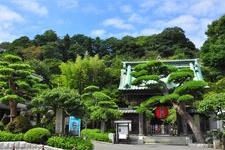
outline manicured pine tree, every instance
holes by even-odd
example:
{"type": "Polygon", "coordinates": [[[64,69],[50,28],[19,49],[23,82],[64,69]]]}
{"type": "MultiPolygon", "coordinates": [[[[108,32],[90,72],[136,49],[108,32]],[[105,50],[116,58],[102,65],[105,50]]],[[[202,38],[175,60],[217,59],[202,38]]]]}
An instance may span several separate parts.
{"type": "Polygon", "coordinates": [[[41,79],[38,75],[36,75],[33,69],[18,56],[9,54],[2,54],[0,58],[0,102],[7,104],[9,106],[10,114],[11,119],[17,116],[17,104],[19,103],[23,103],[27,104],[38,91],[42,88],[46,88],[46,86],[38,83],[42,80],[41,79]]]}

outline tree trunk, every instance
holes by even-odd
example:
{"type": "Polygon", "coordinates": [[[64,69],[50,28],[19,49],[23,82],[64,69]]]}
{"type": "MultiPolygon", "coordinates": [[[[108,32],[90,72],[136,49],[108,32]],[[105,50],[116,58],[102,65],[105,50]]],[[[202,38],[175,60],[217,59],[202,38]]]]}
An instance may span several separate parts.
{"type": "Polygon", "coordinates": [[[179,104],[173,103],[173,107],[177,110],[177,112],[181,117],[181,118],[186,120],[192,131],[198,143],[204,143],[204,139],[202,134],[200,130],[194,120],[186,110],[185,105],[183,104],[179,104]]]}
{"type": "Polygon", "coordinates": [[[143,135],[143,131],[144,133],[143,128],[143,113],[139,113],[139,135],[143,135]]]}
{"type": "Polygon", "coordinates": [[[14,101],[9,101],[10,117],[10,121],[12,121],[14,117],[18,116],[17,115],[17,103],[14,101]]]}
{"type": "Polygon", "coordinates": [[[101,121],[101,131],[102,133],[105,132],[106,127],[105,122],[106,121],[101,121]]]}
{"type": "Polygon", "coordinates": [[[57,110],[56,108],[56,120],[55,133],[61,135],[65,134],[64,133],[64,110],[62,108],[58,108],[57,110]]]}

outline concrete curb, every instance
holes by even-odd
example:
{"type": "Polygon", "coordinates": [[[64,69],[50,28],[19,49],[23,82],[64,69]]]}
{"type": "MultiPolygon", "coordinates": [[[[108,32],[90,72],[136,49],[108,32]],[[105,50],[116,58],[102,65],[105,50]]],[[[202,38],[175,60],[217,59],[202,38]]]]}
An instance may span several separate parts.
{"type": "Polygon", "coordinates": [[[27,149],[38,150],[44,149],[45,150],[64,150],[60,148],[51,147],[46,145],[38,144],[33,144],[22,141],[14,141],[12,142],[0,142],[0,148],[6,150],[10,150],[14,149],[19,150],[23,150],[27,149]]]}

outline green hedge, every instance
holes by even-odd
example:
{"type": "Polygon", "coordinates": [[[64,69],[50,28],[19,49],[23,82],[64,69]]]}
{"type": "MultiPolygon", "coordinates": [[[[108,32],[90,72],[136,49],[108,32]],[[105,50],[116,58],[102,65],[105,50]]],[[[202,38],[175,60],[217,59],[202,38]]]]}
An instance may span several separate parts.
{"type": "Polygon", "coordinates": [[[24,135],[24,140],[27,142],[41,144],[39,143],[44,144],[45,144],[50,136],[51,135],[49,130],[48,130],[44,128],[35,128],[28,130],[24,135]]]}
{"type": "Polygon", "coordinates": [[[13,134],[13,133],[6,131],[0,131],[0,140],[1,142],[6,141],[23,141],[23,138],[24,134],[22,133],[13,134]]]}
{"type": "Polygon", "coordinates": [[[108,133],[101,133],[99,129],[83,129],[81,132],[81,136],[86,139],[93,140],[108,142],[112,142],[111,141],[108,137],[108,133]]]}
{"type": "Polygon", "coordinates": [[[59,148],[65,149],[69,149],[84,150],[93,150],[93,144],[89,141],[91,140],[86,140],[76,137],[60,137],[54,136],[50,138],[49,138],[47,142],[47,145],[59,148]]]}

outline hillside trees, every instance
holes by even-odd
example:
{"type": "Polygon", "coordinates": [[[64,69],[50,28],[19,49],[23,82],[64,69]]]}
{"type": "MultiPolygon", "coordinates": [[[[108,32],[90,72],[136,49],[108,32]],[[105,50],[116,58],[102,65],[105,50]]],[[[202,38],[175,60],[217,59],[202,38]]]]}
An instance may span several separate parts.
{"type": "Polygon", "coordinates": [[[213,21],[209,26],[208,24],[208,29],[205,34],[207,35],[207,39],[204,43],[201,49],[201,58],[203,62],[206,67],[209,67],[207,72],[206,75],[208,78],[209,79],[214,82],[221,78],[225,73],[225,63],[224,65],[225,57],[225,50],[224,52],[225,46],[225,29],[224,25],[225,21],[225,15],[223,16],[217,20],[213,21]]]}
{"type": "Polygon", "coordinates": [[[193,78],[194,76],[193,71],[188,68],[181,68],[179,69],[172,66],[165,65],[160,61],[149,61],[149,62],[135,66],[135,68],[131,75],[135,77],[135,79],[131,84],[138,86],[144,85],[150,89],[160,90],[162,94],[151,97],[147,100],[141,103],[137,111],[141,113],[145,112],[150,115],[154,107],[154,104],[159,103],[168,104],[168,103],[172,104],[173,108],[175,108],[177,112],[182,118],[186,120],[194,134],[197,142],[203,143],[204,139],[200,130],[191,116],[186,109],[186,105],[193,106],[194,102],[202,99],[202,95],[205,87],[208,84],[203,81],[194,81],[193,78]]]}
{"type": "Polygon", "coordinates": [[[184,30],[178,27],[170,27],[172,28],[167,28],[162,31],[161,33],[150,36],[143,37],[139,37],[138,39],[141,38],[142,40],[142,42],[139,41],[139,43],[143,45],[143,48],[146,48],[146,52],[152,52],[156,51],[158,55],[163,58],[167,58],[172,57],[172,59],[177,59],[192,58],[196,58],[197,49],[196,49],[194,44],[185,36],[185,34],[184,30]]]}
{"type": "Polygon", "coordinates": [[[2,55],[0,58],[0,87],[0,92],[1,98],[0,96],[0,101],[9,105],[10,113],[11,118],[17,116],[17,104],[20,103],[26,103],[26,101],[31,100],[31,99],[41,88],[46,88],[46,86],[42,86],[42,85],[38,83],[41,81],[41,78],[37,76],[32,68],[27,63],[23,62],[21,58],[18,56],[13,55],[9,54],[5,54],[7,55],[2,55]]]}

